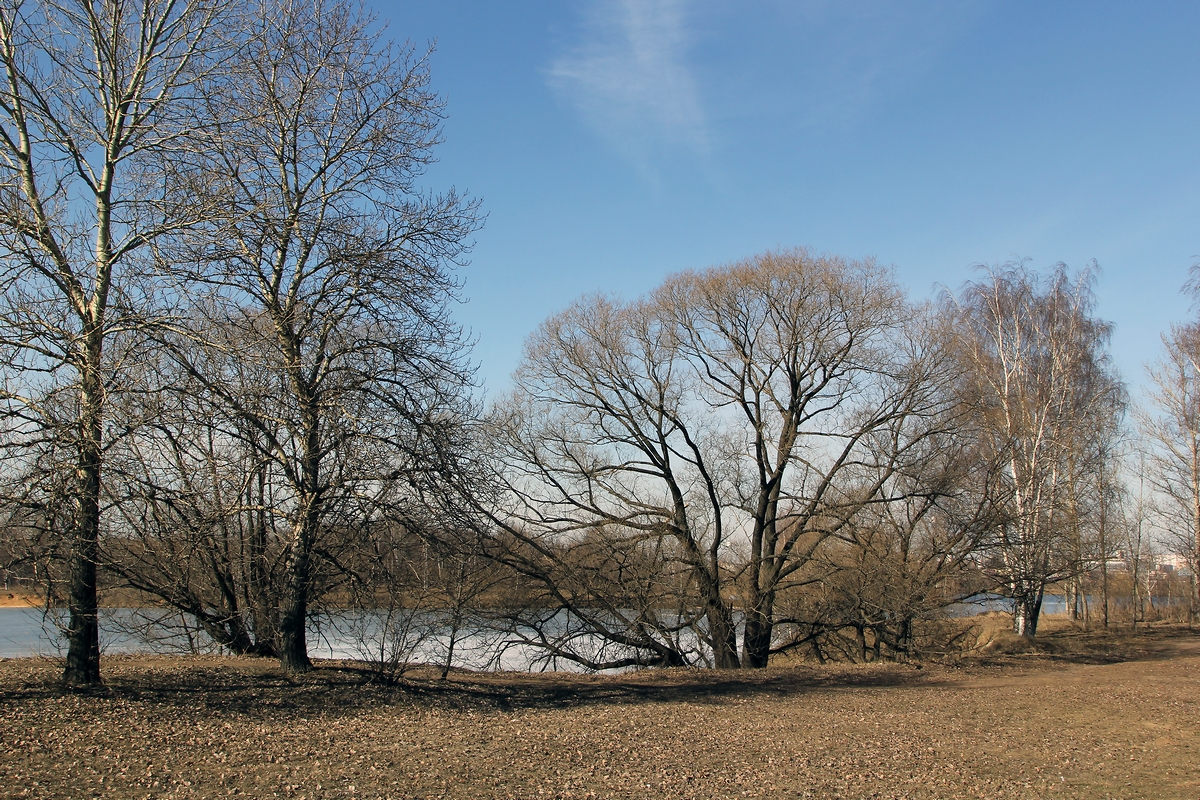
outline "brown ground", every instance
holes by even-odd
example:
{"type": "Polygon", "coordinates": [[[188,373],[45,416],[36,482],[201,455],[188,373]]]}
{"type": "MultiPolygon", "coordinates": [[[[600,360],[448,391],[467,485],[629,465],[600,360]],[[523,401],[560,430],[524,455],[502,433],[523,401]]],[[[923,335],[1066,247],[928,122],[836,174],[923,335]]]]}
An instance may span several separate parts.
{"type": "Polygon", "coordinates": [[[15,590],[10,591],[6,590],[0,590],[0,608],[27,607],[39,607],[42,603],[41,598],[35,595],[15,590]]]}
{"type": "Polygon", "coordinates": [[[1200,798],[1200,636],[1175,628],[1113,639],[1063,630],[1047,639],[1049,652],[997,655],[961,666],[778,667],[754,675],[677,670],[613,677],[459,674],[446,683],[417,677],[393,688],[366,683],[362,672],[332,664],[290,683],[271,662],[242,659],[160,657],[106,658],[104,691],[72,695],[56,688],[57,664],[33,660],[0,661],[0,797],[200,798],[233,796],[307,798],[734,798],[1200,798]]]}

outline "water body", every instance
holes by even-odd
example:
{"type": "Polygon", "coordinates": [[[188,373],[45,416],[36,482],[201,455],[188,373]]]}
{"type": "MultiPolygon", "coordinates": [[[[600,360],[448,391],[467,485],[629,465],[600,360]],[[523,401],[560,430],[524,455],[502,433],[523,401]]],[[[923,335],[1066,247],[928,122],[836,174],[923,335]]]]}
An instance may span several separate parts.
{"type": "MultiPolygon", "coordinates": [[[[1013,612],[1013,602],[1010,598],[994,593],[980,593],[948,607],[947,612],[950,617],[968,617],[987,612],[998,611],[1009,613],[1013,612]]],[[[1061,615],[1067,613],[1067,598],[1063,595],[1047,595],[1043,597],[1042,615],[1061,615]]],[[[1088,604],[1098,603],[1100,599],[1093,597],[1089,597],[1088,604]]]]}
{"type": "MultiPolygon", "coordinates": [[[[61,632],[67,621],[64,614],[48,614],[41,608],[0,608],[0,658],[51,656],[65,655],[66,644],[61,632]]],[[[131,609],[102,609],[100,613],[100,635],[102,652],[116,654],[124,653],[185,651],[189,649],[187,637],[164,635],[150,642],[128,632],[136,611],[131,609]]]]}
{"type": "MultiPolygon", "coordinates": [[[[317,616],[308,625],[309,656],[324,659],[354,659],[385,662],[444,663],[450,640],[449,628],[431,614],[418,612],[386,625],[381,615],[361,613],[317,616]]],[[[220,652],[204,635],[186,634],[178,614],[165,614],[157,610],[121,609],[101,609],[99,622],[101,650],[106,654],[220,652]],[[157,617],[157,624],[146,624],[157,617]]],[[[67,620],[64,614],[48,614],[41,608],[0,608],[0,658],[35,657],[65,656],[66,642],[62,632],[67,620]]],[[[500,634],[469,624],[455,636],[453,666],[481,670],[492,669],[521,670],[543,668],[544,653],[539,649],[508,641],[500,634]]],[[[577,670],[577,665],[561,660],[544,664],[547,669],[577,670]]]]}
{"type": "MultiPolygon", "coordinates": [[[[444,662],[450,638],[448,630],[433,614],[417,612],[406,619],[387,625],[381,616],[361,613],[315,617],[308,628],[309,655],[315,658],[384,661],[394,660],[440,664],[444,662]]],[[[102,609],[99,616],[102,653],[179,653],[220,650],[202,636],[185,634],[178,615],[147,609],[102,609]],[[146,626],[148,616],[158,615],[158,624],[146,626]]],[[[566,660],[545,662],[543,650],[524,645],[480,625],[468,625],[455,637],[453,666],[479,670],[496,669],[519,670],[535,669],[576,670],[580,667],[566,660]]],[[[40,608],[0,608],[0,658],[65,655],[65,640],[60,633],[66,616],[48,615],[40,608]]],[[[967,617],[991,611],[1012,612],[1012,600],[999,595],[985,592],[947,608],[950,617],[967,617]]],[[[1053,615],[1067,613],[1065,596],[1046,595],[1042,614],[1053,615]]]]}

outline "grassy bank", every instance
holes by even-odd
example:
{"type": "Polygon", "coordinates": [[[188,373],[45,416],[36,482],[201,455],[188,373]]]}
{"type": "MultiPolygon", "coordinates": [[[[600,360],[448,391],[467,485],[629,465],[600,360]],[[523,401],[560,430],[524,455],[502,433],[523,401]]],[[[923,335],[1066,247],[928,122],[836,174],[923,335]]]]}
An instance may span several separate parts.
{"type": "Polygon", "coordinates": [[[20,608],[37,607],[41,606],[43,602],[42,598],[34,594],[15,590],[4,590],[0,592],[0,608],[20,608]]]}
{"type": "Polygon", "coordinates": [[[88,695],[58,690],[56,663],[24,659],[0,662],[0,797],[199,798],[233,796],[312,798],[744,797],[939,798],[1194,798],[1200,795],[1200,638],[1181,628],[1111,636],[1064,629],[1048,635],[1043,646],[1025,653],[1002,647],[954,666],[781,666],[751,674],[672,670],[612,676],[454,674],[446,683],[418,675],[397,686],[377,686],[352,664],[328,664],[308,675],[289,680],[271,661],[201,657],[113,657],[106,660],[106,688],[88,695]]]}

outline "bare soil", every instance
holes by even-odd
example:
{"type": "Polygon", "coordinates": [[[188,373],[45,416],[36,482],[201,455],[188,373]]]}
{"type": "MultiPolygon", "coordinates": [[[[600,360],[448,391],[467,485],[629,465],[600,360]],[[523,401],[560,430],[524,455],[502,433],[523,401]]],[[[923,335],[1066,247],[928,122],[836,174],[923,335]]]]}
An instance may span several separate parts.
{"type": "Polygon", "coordinates": [[[11,591],[5,590],[0,590],[0,608],[18,608],[37,607],[42,604],[41,598],[33,594],[28,593],[15,590],[11,591]]]}
{"type": "Polygon", "coordinates": [[[990,654],[947,665],[784,666],[753,673],[671,670],[604,676],[457,673],[444,683],[433,676],[411,676],[395,686],[380,685],[351,663],[325,663],[307,675],[289,678],[271,661],[208,657],[107,657],[104,689],[76,694],[58,688],[59,665],[49,660],[0,660],[0,798],[203,798],[235,796],[301,798],[1002,798],[1200,798],[1200,636],[1184,628],[1173,628],[1105,636],[1067,629],[1051,634],[1036,648],[992,646],[990,654]]]}

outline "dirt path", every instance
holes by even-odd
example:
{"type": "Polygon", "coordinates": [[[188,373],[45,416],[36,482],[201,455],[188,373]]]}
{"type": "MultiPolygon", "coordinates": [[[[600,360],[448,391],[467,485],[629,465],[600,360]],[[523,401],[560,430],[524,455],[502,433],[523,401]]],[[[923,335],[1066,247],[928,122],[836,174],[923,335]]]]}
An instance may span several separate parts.
{"type": "Polygon", "coordinates": [[[755,674],[672,671],[619,677],[459,676],[448,684],[418,680],[397,688],[362,684],[360,673],[325,668],[292,685],[269,662],[224,659],[111,659],[107,692],[92,696],[65,695],[53,687],[54,665],[14,660],[0,665],[0,797],[194,798],[232,796],[315,798],[737,798],[1200,798],[1200,637],[1181,634],[1146,642],[1134,660],[1109,662],[1112,657],[1006,657],[964,668],[896,666],[775,669],[755,674]]]}

